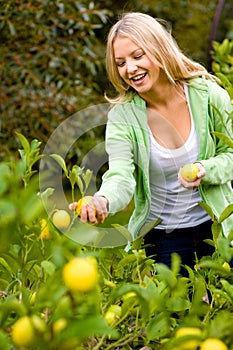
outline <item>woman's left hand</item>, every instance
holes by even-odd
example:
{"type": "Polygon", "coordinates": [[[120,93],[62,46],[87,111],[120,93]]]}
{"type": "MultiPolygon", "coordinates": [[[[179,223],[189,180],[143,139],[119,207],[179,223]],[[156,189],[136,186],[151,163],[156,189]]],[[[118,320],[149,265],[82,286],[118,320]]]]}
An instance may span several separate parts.
{"type": "Polygon", "coordinates": [[[197,188],[200,184],[201,180],[206,174],[206,172],[202,164],[197,162],[195,164],[198,168],[197,179],[195,181],[191,182],[186,181],[182,176],[181,173],[181,169],[179,170],[178,177],[178,182],[184,187],[188,189],[192,189],[197,188]]]}

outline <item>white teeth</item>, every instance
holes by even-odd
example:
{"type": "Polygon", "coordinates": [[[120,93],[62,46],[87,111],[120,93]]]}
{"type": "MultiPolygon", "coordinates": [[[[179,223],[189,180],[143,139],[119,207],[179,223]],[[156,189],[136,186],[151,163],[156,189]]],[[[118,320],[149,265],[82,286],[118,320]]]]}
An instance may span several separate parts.
{"type": "Polygon", "coordinates": [[[145,76],[145,72],[144,74],[139,75],[136,77],[135,77],[131,79],[135,81],[139,80],[145,76]]]}

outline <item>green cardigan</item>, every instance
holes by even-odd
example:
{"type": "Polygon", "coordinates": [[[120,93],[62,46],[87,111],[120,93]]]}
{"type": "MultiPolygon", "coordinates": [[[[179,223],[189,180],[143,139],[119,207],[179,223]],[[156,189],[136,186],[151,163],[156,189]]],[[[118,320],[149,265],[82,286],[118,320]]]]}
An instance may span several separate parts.
{"type": "MultiPolygon", "coordinates": [[[[149,165],[150,157],[149,136],[145,101],[137,95],[130,102],[115,105],[109,112],[106,130],[106,150],[109,156],[109,169],[103,176],[103,181],[100,189],[97,194],[105,196],[109,203],[109,213],[113,214],[126,207],[134,196],[134,210],[128,224],[128,228],[134,239],[140,234],[140,230],[148,217],[151,201],[149,181],[149,165]]],[[[199,191],[203,201],[210,205],[217,219],[225,207],[233,202],[233,192],[231,184],[233,177],[233,150],[210,132],[215,131],[226,133],[217,110],[222,114],[225,121],[228,115],[225,110],[232,112],[232,107],[227,92],[213,81],[202,78],[196,78],[188,81],[190,104],[200,143],[200,150],[198,159],[203,165],[206,171],[206,176],[202,179],[199,191]],[[213,108],[211,104],[218,108],[213,108]]],[[[233,214],[223,222],[223,231],[226,236],[233,230],[233,214]]],[[[229,132],[232,132],[229,124],[229,132]]]]}

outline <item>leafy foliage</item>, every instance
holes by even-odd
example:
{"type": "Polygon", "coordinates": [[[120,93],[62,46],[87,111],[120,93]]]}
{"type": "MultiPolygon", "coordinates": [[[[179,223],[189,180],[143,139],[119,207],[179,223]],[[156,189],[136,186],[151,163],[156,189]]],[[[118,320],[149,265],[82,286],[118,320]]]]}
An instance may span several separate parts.
{"type": "Polygon", "coordinates": [[[0,24],[0,71],[1,85],[0,89],[1,103],[0,109],[1,117],[1,134],[2,140],[1,145],[2,151],[7,152],[7,148],[16,149],[14,130],[46,142],[48,136],[60,122],[70,115],[95,101],[103,92],[100,86],[101,77],[104,73],[103,67],[104,53],[101,42],[98,38],[98,32],[106,22],[108,11],[99,9],[93,2],[86,1],[78,2],[73,0],[64,2],[48,0],[44,1],[1,1],[0,24]],[[6,145],[5,134],[10,140],[6,145]]]}
{"type": "MultiPolygon", "coordinates": [[[[19,150],[22,158],[16,161],[12,158],[1,164],[0,179],[0,230],[1,234],[0,283],[0,349],[21,348],[15,343],[26,330],[18,328],[17,333],[14,326],[19,319],[27,315],[32,328],[30,335],[33,341],[26,348],[32,350],[49,349],[100,350],[121,349],[158,349],[165,350],[184,349],[186,342],[191,340],[198,345],[208,337],[220,338],[231,350],[233,342],[232,329],[233,324],[232,309],[233,292],[232,288],[233,280],[232,269],[229,264],[233,256],[233,252],[228,239],[222,236],[221,224],[233,211],[232,205],[225,209],[218,221],[213,223],[213,239],[207,242],[216,248],[214,254],[196,261],[195,269],[186,266],[188,277],[182,277],[179,273],[181,261],[177,254],[173,253],[171,269],[145,255],[143,240],[132,246],[132,250],[126,251],[123,246],[101,249],[78,243],[69,237],[69,231],[78,219],[74,213],[68,211],[71,218],[70,226],[63,232],[57,229],[53,222],[53,214],[57,209],[57,204],[52,197],[53,189],[48,188],[42,193],[38,193],[38,174],[33,168],[32,159],[39,160],[41,155],[40,144],[36,139],[30,144],[22,134],[18,134],[23,149],[19,150]],[[99,278],[97,287],[86,293],[69,290],[63,279],[63,270],[66,263],[76,256],[83,257],[89,256],[96,259],[98,264],[99,278]],[[186,327],[199,331],[198,335],[192,334],[182,337],[176,337],[176,331],[186,327]],[[208,304],[202,300],[207,290],[210,298],[208,304]],[[53,203],[49,208],[43,205],[49,200],[53,203]]],[[[51,154],[69,179],[72,192],[75,186],[87,187],[90,181],[90,174],[79,168],[69,171],[64,160],[59,156],[51,154]]],[[[112,225],[129,238],[130,234],[125,227],[120,227],[113,217],[112,225]]],[[[91,230],[78,223],[76,227],[85,237],[91,230]]],[[[212,215],[211,208],[204,208],[212,215]]]]}

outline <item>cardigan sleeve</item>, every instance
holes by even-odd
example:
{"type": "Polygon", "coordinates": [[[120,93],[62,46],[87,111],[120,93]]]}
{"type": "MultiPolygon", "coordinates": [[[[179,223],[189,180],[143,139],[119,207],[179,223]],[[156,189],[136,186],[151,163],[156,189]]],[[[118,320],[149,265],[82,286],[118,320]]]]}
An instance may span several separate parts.
{"type": "Polygon", "coordinates": [[[209,81],[209,115],[211,128],[210,132],[215,148],[215,154],[208,159],[201,160],[200,162],[204,167],[206,171],[206,176],[202,180],[203,184],[219,185],[233,180],[233,149],[229,147],[226,143],[212,133],[215,132],[219,132],[227,136],[233,140],[232,121],[229,116],[233,111],[232,104],[230,100],[229,96],[226,91],[215,83],[209,81]]]}
{"type": "Polygon", "coordinates": [[[134,176],[135,167],[134,163],[133,146],[132,135],[133,129],[129,124],[125,115],[123,115],[123,111],[120,106],[116,106],[109,112],[106,130],[106,134],[105,138],[106,150],[109,159],[108,160],[109,168],[103,176],[102,183],[97,195],[105,196],[107,198],[109,205],[109,214],[114,214],[118,211],[125,208],[128,205],[132,198],[134,193],[136,184],[134,176]]]}

